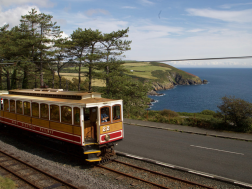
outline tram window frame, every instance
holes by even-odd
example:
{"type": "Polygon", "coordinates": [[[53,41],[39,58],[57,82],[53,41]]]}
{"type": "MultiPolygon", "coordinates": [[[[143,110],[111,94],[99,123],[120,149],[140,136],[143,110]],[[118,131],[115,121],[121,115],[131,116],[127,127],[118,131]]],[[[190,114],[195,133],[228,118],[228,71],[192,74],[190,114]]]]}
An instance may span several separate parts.
{"type": "Polygon", "coordinates": [[[33,102],[31,103],[32,109],[31,113],[32,117],[39,118],[39,103],[33,102]],[[37,111],[37,116],[35,115],[34,117],[34,111],[37,111]],[[37,108],[32,105],[37,104],[37,106],[38,104],[37,109],[35,109],[37,108]]]}
{"type": "Polygon", "coordinates": [[[53,121],[60,122],[60,111],[59,106],[54,104],[51,104],[50,107],[50,121],[53,121]],[[52,109],[55,105],[56,106],[58,107],[58,119],[52,119],[52,109]]]}
{"type": "Polygon", "coordinates": [[[16,109],[16,101],[14,100],[9,100],[10,102],[10,112],[15,113],[16,109]],[[12,104],[14,101],[14,106],[11,106],[11,102],[12,104]]]}
{"type": "Polygon", "coordinates": [[[19,114],[23,115],[23,101],[19,100],[16,101],[16,113],[19,114]],[[20,104],[19,102],[21,102],[20,104]],[[20,109],[20,107],[22,108],[20,109]],[[20,111],[20,110],[22,110],[20,111]],[[21,112],[22,111],[22,113],[21,112]]]}
{"type": "Polygon", "coordinates": [[[100,125],[104,125],[112,123],[111,122],[111,107],[109,106],[102,106],[104,107],[100,107],[100,125]],[[102,115],[102,109],[104,108],[109,108],[109,116],[108,114],[109,118],[109,121],[105,122],[102,122],[102,117],[101,119],[102,115]]]}
{"type": "MultiPolygon", "coordinates": [[[[61,123],[65,123],[73,125],[72,124],[72,107],[68,106],[61,106],[61,123]],[[67,119],[67,118],[65,119],[70,121],[63,121],[62,117],[63,118],[65,117],[63,115],[64,111],[63,113],[64,110],[62,109],[66,107],[66,108],[70,108],[71,110],[69,115],[71,116],[71,119],[67,119]]],[[[66,113],[69,112],[68,110],[66,113]]]]}
{"type": "Polygon", "coordinates": [[[9,100],[8,99],[4,99],[4,103],[3,101],[4,107],[4,111],[8,111],[9,113],[9,100]],[[6,104],[6,102],[7,102],[7,103],[6,104]]]}
{"type": "MultiPolygon", "coordinates": [[[[40,106],[40,119],[44,119],[49,120],[49,105],[45,103],[41,103],[40,106]],[[43,114],[42,110],[43,112],[42,108],[42,105],[47,105],[47,117],[42,117],[42,112],[43,114]]],[[[46,110],[46,109],[45,108],[45,110],[46,110]]]]}
{"type": "Polygon", "coordinates": [[[31,116],[31,103],[27,101],[24,101],[23,104],[23,109],[24,115],[29,116],[31,116]],[[29,109],[29,113],[26,113],[26,110],[29,109]],[[27,105],[27,107],[25,107],[25,102],[27,105]],[[29,107],[29,108],[28,109],[28,107],[29,107]]]}
{"type": "MultiPolygon", "coordinates": [[[[76,126],[80,126],[80,108],[76,107],[74,107],[73,110],[74,118],[73,116],[74,122],[75,127],[76,126]],[[76,120],[75,117],[75,110],[78,109],[79,109],[79,123],[74,120],[76,120]],[[77,123],[77,124],[76,125],[76,123],[77,123]]],[[[77,117],[78,117],[78,116],[77,115],[77,117]]]]}
{"type": "Polygon", "coordinates": [[[112,106],[112,114],[113,122],[120,122],[122,119],[122,113],[121,104],[116,104],[112,106]],[[114,107],[117,107],[115,106],[119,106],[120,110],[120,116],[119,114],[120,118],[118,119],[114,119],[115,115],[114,117],[114,107]]]}

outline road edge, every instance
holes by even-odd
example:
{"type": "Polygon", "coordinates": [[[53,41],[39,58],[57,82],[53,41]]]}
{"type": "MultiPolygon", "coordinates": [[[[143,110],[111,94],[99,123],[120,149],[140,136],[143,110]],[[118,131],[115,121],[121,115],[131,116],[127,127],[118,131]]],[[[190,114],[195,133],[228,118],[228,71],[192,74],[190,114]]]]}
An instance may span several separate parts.
{"type": "Polygon", "coordinates": [[[252,142],[252,139],[247,139],[235,137],[224,136],[222,135],[218,135],[206,133],[197,132],[189,131],[175,129],[162,127],[158,127],[154,126],[144,125],[134,123],[122,122],[125,124],[138,126],[143,127],[147,127],[151,128],[160,129],[171,131],[174,131],[184,133],[195,134],[208,136],[215,137],[230,139],[239,140],[243,141],[252,142]]]}
{"type": "Polygon", "coordinates": [[[158,161],[151,159],[146,158],[134,155],[123,152],[121,152],[116,150],[116,154],[122,156],[130,157],[131,158],[136,159],[150,163],[167,167],[173,169],[181,171],[188,172],[192,174],[194,174],[209,178],[232,184],[239,186],[250,188],[252,188],[252,184],[246,183],[231,179],[223,177],[216,175],[211,174],[187,168],[174,165],[158,161]]]}

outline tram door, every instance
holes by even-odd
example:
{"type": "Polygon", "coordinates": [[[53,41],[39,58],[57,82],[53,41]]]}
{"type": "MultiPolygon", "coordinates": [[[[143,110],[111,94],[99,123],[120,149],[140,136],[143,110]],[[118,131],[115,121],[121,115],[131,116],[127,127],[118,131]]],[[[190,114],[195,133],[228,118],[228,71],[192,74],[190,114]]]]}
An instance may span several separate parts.
{"type": "Polygon", "coordinates": [[[84,108],[84,133],[85,141],[89,141],[96,142],[97,138],[96,122],[97,120],[97,107],[94,107],[90,108],[84,108]]]}

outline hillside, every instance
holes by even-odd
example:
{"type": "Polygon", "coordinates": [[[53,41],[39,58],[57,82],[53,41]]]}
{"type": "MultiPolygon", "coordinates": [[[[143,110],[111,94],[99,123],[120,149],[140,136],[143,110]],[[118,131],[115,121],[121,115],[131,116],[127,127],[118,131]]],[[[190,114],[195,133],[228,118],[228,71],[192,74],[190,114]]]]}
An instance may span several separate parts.
{"type": "MultiPolygon", "coordinates": [[[[156,95],[155,91],[173,88],[175,85],[188,85],[201,84],[203,83],[200,78],[194,75],[181,70],[167,64],[156,62],[143,62],[131,61],[127,61],[123,64],[125,68],[129,70],[128,75],[139,80],[143,82],[152,81],[152,90],[150,94],[156,95]]],[[[61,75],[67,79],[71,80],[78,77],[78,70],[74,67],[67,67],[62,71],[61,75]]],[[[100,79],[93,79],[93,86],[105,87],[105,81],[100,79]]],[[[82,75],[82,82],[87,78],[84,73],[88,71],[87,67],[81,67],[82,75]]]]}
{"type": "Polygon", "coordinates": [[[129,62],[124,64],[125,67],[131,71],[128,75],[129,75],[143,82],[147,81],[151,81],[153,85],[152,84],[153,91],[149,94],[151,94],[155,95],[155,91],[173,88],[176,85],[189,85],[202,84],[203,82],[199,77],[181,70],[167,64],[155,62],[129,62]]]}

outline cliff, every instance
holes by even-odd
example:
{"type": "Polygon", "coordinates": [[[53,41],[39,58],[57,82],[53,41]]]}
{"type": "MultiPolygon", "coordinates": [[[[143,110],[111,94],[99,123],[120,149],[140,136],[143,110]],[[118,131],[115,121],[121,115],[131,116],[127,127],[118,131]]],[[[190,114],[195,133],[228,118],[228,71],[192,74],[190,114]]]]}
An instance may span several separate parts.
{"type": "Polygon", "coordinates": [[[129,69],[131,73],[129,75],[143,82],[150,81],[152,84],[152,89],[149,93],[149,95],[158,95],[155,91],[171,89],[172,88],[176,85],[190,85],[205,84],[208,82],[205,80],[202,81],[199,77],[192,74],[179,69],[167,64],[156,62],[132,62],[124,64],[126,65],[124,66],[129,69]]]}

